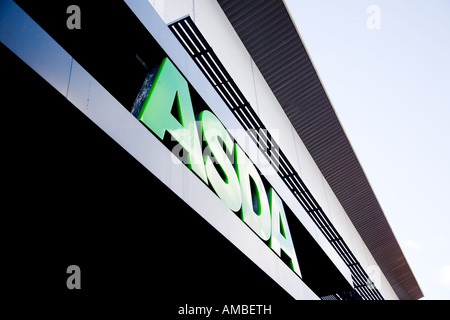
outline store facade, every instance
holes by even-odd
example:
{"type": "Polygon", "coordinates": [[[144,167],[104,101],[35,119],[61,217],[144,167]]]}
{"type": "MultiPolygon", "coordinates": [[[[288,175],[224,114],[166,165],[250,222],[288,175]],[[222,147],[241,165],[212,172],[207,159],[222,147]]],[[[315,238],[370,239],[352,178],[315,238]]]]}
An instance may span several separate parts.
{"type": "MultiPolygon", "coordinates": [[[[417,298],[421,294],[413,275],[414,283],[398,283],[377,261],[295,128],[265,77],[254,61],[255,51],[246,47],[229,18],[234,5],[223,1],[130,1],[112,3],[107,10],[80,2],[78,18],[62,3],[46,10],[37,4],[3,1],[0,21],[3,58],[11,67],[5,77],[13,78],[7,90],[12,101],[23,91],[17,72],[26,73],[30,82],[25,101],[19,98],[23,131],[45,150],[36,162],[47,173],[43,176],[31,169],[23,174],[33,181],[48,179],[55,182],[52,191],[40,190],[32,194],[44,208],[49,193],[60,195],[67,208],[74,206],[79,215],[60,214],[58,207],[52,208],[46,220],[35,220],[44,236],[34,230],[26,234],[39,243],[48,264],[62,268],[76,262],[80,267],[87,292],[104,294],[156,290],[165,296],[223,297],[233,291],[236,297],[252,295],[270,298],[376,300],[417,298]],[[56,247],[44,245],[52,242],[65,242],[75,249],[63,253],[56,247]],[[78,28],[68,28],[67,20],[79,18],[78,28]],[[41,136],[42,127],[52,128],[45,136],[41,136]],[[154,281],[161,277],[166,280],[162,286],[154,281]],[[70,237],[60,229],[71,230],[70,237]]],[[[282,1],[268,1],[265,8],[276,5],[287,11],[282,1]]]]}

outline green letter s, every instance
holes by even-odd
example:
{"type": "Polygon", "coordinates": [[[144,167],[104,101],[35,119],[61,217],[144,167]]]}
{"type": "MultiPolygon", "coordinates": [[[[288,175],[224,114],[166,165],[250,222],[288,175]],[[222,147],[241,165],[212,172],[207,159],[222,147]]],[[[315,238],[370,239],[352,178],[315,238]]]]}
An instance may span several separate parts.
{"type": "Polygon", "coordinates": [[[241,208],[241,193],[238,179],[234,168],[222,147],[222,143],[218,140],[220,138],[228,152],[233,153],[233,140],[215,115],[208,111],[201,111],[199,118],[202,123],[202,132],[214,158],[220,168],[223,172],[225,177],[222,177],[214,166],[213,161],[210,156],[205,156],[205,166],[208,178],[217,195],[224,201],[230,210],[237,211],[241,208]]]}

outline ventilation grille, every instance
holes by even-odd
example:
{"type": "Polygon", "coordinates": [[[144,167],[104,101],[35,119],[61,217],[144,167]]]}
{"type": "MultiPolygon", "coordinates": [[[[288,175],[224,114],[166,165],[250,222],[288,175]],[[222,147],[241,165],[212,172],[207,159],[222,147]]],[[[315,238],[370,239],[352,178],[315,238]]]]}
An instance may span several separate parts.
{"type": "MultiPolygon", "coordinates": [[[[215,89],[260,149],[266,158],[299,202],[351,271],[352,279],[354,288],[361,298],[365,300],[383,300],[382,296],[371,281],[366,273],[306,186],[287,158],[272,138],[270,134],[211,48],[189,16],[168,25],[173,33],[184,47],[215,89]]],[[[321,298],[341,300],[340,296],[336,294],[321,298]]],[[[352,299],[358,298],[353,295],[352,299]]]]}

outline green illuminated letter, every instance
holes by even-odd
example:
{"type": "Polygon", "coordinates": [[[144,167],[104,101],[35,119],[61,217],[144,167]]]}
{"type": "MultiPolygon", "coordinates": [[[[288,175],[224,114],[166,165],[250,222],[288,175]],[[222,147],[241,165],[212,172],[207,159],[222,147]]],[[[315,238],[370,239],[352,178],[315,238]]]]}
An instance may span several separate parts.
{"type": "Polygon", "coordinates": [[[139,114],[138,118],[157,135],[162,140],[167,130],[175,140],[179,142],[188,153],[188,165],[203,181],[207,182],[207,178],[203,161],[201,147],[194,115],[188,84],[184,78],[168,58],[164,58],[147,97],[139,114]],[[173,116],[171,112],[174,101],[181,121],[179,121],[173,116]]]}
{"type": "Polygon", "coordinates": [[[208,179],[216,193],[232,211],[238,211],[241,207],[241,193],[238,179],[233,166],[222,147],[222,142],[228,152],[232,153],[233,149],[233,140],[215,115],[208,111],[201,112],[199,117],[202,124],[202,132],[214,158],[218,165],[218,169],[214,166],[213,162],[209,156],[205,156],[205,166],[208,179]],[[217,171],[219,170],[223,171],[223,176],[217,171]]]}
{"type": "Polygon", "coordinates": [[[275,191],[271,188],[270,188],[268,196],[269,197],[270,207],[272,218],[272,227],[270,243],[270,247],[281,257],[281,249],[291,260],[291,267],[301,278],[301,274],[299,266],[287,221],[283,205],[281,200],[275,191]]]}
{"type": "Polygon", "coordinates": [[[237,171],[241,187],[242,201],[242,218],[245,223],[251,227],[258,236],[264,240],[269,240],[271,233],[271,220],[269,204],[264,186],[260,176],[255,167],[242,150],[235,143],[236,172],[237,171]]]}

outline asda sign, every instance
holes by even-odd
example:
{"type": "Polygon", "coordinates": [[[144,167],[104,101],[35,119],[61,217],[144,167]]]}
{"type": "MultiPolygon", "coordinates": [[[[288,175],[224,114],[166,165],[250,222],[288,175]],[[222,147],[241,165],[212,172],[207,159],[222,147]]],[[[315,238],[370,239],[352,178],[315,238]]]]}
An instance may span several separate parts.
{"type": "Polygon", "coordinates": [[[156,135],[163,141],[167,134],[180,145],[187,154],[186,164],[203,182],[212,188],[216,194],[227,206],[230,210],[240,215],[241,219],[263,240],[268,242],[269,247],[281,258],[282,252],[289,257],[291,269],[301,277],[301,274],[282,201],[273,188],[266,190],[261,177],[255,166],[213,113],[207,110],[200,111],[196,118],[187,81],[168,58],[164,58],[154,79],[147,96],[137,118],[143,123],[156,135]],[[202,149],[203,142],[210,151],[205,155],[202,149]]]}

